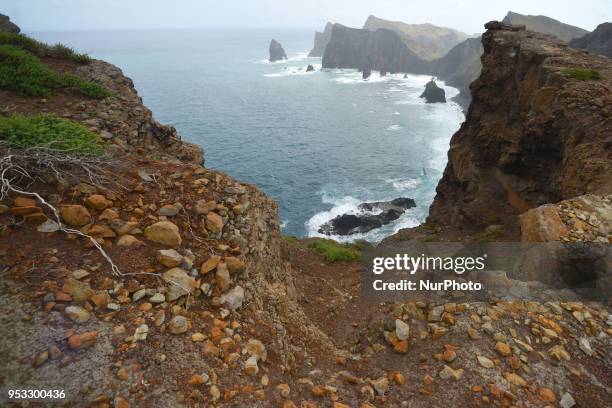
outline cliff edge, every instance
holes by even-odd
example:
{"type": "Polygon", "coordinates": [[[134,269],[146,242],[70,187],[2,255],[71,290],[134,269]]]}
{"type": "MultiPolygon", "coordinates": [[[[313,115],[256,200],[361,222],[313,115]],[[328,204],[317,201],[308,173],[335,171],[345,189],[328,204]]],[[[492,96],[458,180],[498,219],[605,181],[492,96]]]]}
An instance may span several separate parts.
{"type": "Polygon", "coordinates": [[[447,166],[439,183],[428,221],[436,225],[469,229],[495,224],[517,225],[517,216],[531,208],[589,193],[606,195],[612,192],[611,123],[612,67],[609,59],[570,48],[552,37],[499,23],[489,23],[482,39],[484,50],[480,77],[471,84],[472,101],[465,121],[451,140],[447,166]]]}

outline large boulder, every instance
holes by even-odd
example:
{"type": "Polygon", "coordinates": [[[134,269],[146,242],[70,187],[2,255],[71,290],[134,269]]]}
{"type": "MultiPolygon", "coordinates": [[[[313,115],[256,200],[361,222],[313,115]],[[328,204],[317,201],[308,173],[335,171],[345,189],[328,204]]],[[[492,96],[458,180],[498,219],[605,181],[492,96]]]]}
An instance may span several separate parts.
{"type": "Polygon", "coordinates": [[[530,210],[524,213],[519,217],[521,228],[521,240],[528,242],[538,242],[557,241],[567,235],[567,229],[565,225],[562,221],[556,208],[551,205],[545,205],[530,210]]]}
{"type": "Polygon", "coordinates": [[[446,103],[445,95],[445,91],[441,88],[436,85],[434,78],[426,84],[424,92],[422,93],[420,97],[425,99],[427,103],[446,103]]]}
{"type": "Polygon", "coordinates": [[[6,32],[19,33],[20,29],[17,25],[10,21],[10,19],[7,15],[0,14],[0,32],[6,32]]]}
{"type": "Polygon", "coordinates": [[[273,38],[270,43],[269,50],[269,56],[270,54],[269,61],[273,62],[287,59],[287,56],[281,44],[275,40],[273,38]]]}
{"type": "Polygon", "coordinates": [[[321,226],[318,231],[323,234],[328,235],[349,235],[359,233],[366,233],[374,229],[379,228],[397,219],[408,209],[416,206],[414,200],[402,197],[389,201],[373,202],[363,203],[358,206],[356,213],[345,213],[334,218],[321,226]]]}

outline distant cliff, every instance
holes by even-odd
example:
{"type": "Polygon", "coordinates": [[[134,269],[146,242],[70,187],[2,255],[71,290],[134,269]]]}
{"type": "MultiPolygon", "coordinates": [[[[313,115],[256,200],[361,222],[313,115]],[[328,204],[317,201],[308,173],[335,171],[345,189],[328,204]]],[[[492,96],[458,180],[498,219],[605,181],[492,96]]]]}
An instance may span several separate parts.
{"type": "Polygon", "coordinates": [[[331,38],[324,52],[322,64],[324,68],[356,68],[361,70],[368,69],[394,73],[398,72],[425,73],[428,62],[421,59],[417,54],[410,50],[394,31],[383,29],[379,29],[375,31],[347,27],[339,24],[333,24],[331,38]]]}
{"type": "Polygon", "coordinates": [[[7,15],[0,14],[0,32],[8,32],[19,33],[20,29],[17,25],[10,21],[10,19],[7,15]]]}
{"type": "Polygon", "coordinates": [[[322,57],[324,53],[325,49],[331,38],[331,35],[333,24],[328,22],[325,27],[323,32],[315,32],[314,43],[313,49],[309,52],[308,57],[322,57]]]}
{"type": "Polygon", "coordinates": [[[524,15],[510,11],[509,11],[503,20],[503,23],[515,25],[525,25],[528,30],[553,35],[565,42],[569,42],[573,39],[581,37],[589,33],[588,31],[578,27],[563,23],[559,21],[546,16],[540,16],[524,15]]]}
{"type": "Polygon", "coordinates": [[[468,38],[469,36],[462,32],[448,28],[436,26],[428,23],[424,24],[409,24],[397,21],[392,21],[386,20],[370,15],[366,21],[363,28],[373,31],[380,29],[387,29],[396,32],[400,38],[408,48],[422,59],[427,60],[432,60],[443,56],[453,47],[468,38]]]}
{"type": "Polygon", "coordinates": [[[431,207],[428,222],[444,228],[475,229],[495,224],[518,225],[518,215],[534,207],[590,193],[604,195],[612,193],[612,155],[610,147],[612,104],[612,66],[608,58],[583,53],[545,35],[528,31],[520,31],[498,23],[487,25],[490,29],[481,36],[484,48],[482,73],[471,85],[472,101],[464,123],[451,140],[447,166],[437,188],[437,194],[431,207]]]}
{"type": "Polygon", "coordinates": [[[454,47],[444,56],[431,62],[430,67],[430,72],[436,75],[448,85],[455,87],[461,91],[459,95],[453,98],[458,103],[466,110],[471,100],[469,85],[479,76],[481,69],[481,63],[480,58],[483,52],[483,48],[480,37],[476,38],[470,38],[460,43],[454,47]]]}
{"type": "Polygon", "coordinates": [[[572,40],[569,44],[572,47],[585,49],[591,53],[605,55],[612,58],[612,23],[608,22],[599,25],[592,33],[588,34],[583,37],[572,40]]]}

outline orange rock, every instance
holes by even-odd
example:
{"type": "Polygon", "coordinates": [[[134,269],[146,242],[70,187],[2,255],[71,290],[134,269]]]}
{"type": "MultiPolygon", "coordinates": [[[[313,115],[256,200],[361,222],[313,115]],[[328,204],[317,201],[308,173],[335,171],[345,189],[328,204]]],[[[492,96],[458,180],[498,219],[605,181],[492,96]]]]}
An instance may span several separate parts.
{"type": "Polygon", "coordinates": [[[188,381],[188,384],[191,385],[197,385],[202,384],[205,382],[203,376],[202,376],[198,374],[193,374],[188,381]]]}
{"type": "Polygon", "coordinates": [[[98,332],[93,331],[91,332],[87,332],[79,334],[74,334],[68,338],[68,343],[70,347],[74,350],[78,350],[91,347],[95,344],[97,340],[98,332]]]}
{"type": "Polygon", "coordinates": [[[327,394],[327,390],[324,388],[320,386],[313,386],[311,390],[312,394],[317,397],[322,397],[326,395],[327,394]]]}
{"type": "Polygon", "coordinates": [[[96,194],[89,196],[85,201],[86,207],[98,210],[102,210],[106,208],[109,204],[106,198],[102,195],[98,194],[96,194]]]}
{"type": "Polygon", "coordinates": [[[450,362],[454,361],[457,356],[455,351],[451,349],[446,349],[444,352],[442,357],[445,362],[450,362]]]}
{"type": "Polygon", "coordinates": [[[530,210],[520,215],[519,218],[521,230],[521,241],[532,242],[558,241],[569,233],[567,228],[561,219],[557,209],[551,205],[544,205],[530,210]]]}
{"type": "Polygon", "coordinates": [[[543,388],[539,388],[538,392],[542,400],[549,402],[553,402],[556,400],[556,396],[554,392],[549,388],[545,387],[541,387],[543,388]]]}
{"type": "Polygon", "coordinates": [[[80,227],[85,225],[91,222],[91,216],[88,210],[84,206],[80,205],[60,205],[59,210],[61,217],[67,224],[74,226],[80,227]]]}
{"type": "Polygon", "coordinates": [[[408,352],[409,345],[407,340],[403,340],[401,341],[400,341],[395,345],[394,350],[396,353],[405,354],[408,352]]]}
{"type": "Polygon", "coordinates": [[[130,408],[130,405],[127,400],[119,396],[117,396],[114,401],[114,408],[130,408]]]}
{"type": "Polygon", "coordinates": [[[36,200],[30,198],[22,197],[18,197],[14,199],[13,205],[16,207],[26,207],[37,206],[36,200]]]}
{"type": "Polygon", "coordinates": [[[338,402],[334,402],[333,404],[333,408],[352,408],[348,405],[343,403],[338,402]]]}
{"type": "Polygon", "coordinates": [[[503,356],[508,356],[511,354],[511,350],[508,344],[501,342],[497,342],[495,346],[495,350],[500,354],[503,356]]]}

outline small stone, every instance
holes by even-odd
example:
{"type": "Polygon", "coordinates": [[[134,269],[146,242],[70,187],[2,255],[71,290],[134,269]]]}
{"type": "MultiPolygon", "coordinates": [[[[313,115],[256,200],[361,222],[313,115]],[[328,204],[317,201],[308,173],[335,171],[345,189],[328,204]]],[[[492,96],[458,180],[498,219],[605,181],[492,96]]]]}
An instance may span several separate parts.
{"type": "Polygon", "coordinates": [[[572,395],[566,392],[561,398],[560,403],[560,407],[563,408],[572,408],[576,403],[572,395]]]}
{"type": "Polygon", "coordinates": [[[13,202],[13,206],[16,207],[35,207],[38,205],[37,204],[36,200],[30,198],[24,197],[16,197],[13,202]]]}
{"type": "Polygon", "coordinates": [[[568,361],[570,360],[570,356],[568,352],[566,351],[562,345],[557,345],[550,348],[548,352],[551,357],[559,361],[564,360],[568,361]]]}
{"type": "Polygon", "coordinates": [[[441,320],[442,313],[444,312],[444,306],[442,305],[438,305],[440,306],[436,306],[431,309],[430,310],[428,314],[428,321],[431,322],[437,322],[441,320]]]}
{"type": "Polygon", "coordinates": [[[214,233],[218,233],[222,231],[223,227],[223,220],[221,216],[214,212],[209,212],[206,216],[206,228],[210,231],[214,233]]]}
{"type": "Polygon", "coordinates": [[[201,215],[208,214],[209,211],[208,206],[206,200],[198,200],[194,206],[194,210],[197,215],[201,215]]]}
{"type": "Polygon", "coordinates": [[[165,295],[161,293],[157,293],[152,296],[149,299],[150,302],[153,303],[157,304],[165,302],[165,295]]]}
{"type": "Polygon", "coordinates": [[[70,306],[66,307],[65,312],[71,320],[77,323],[85,323],[90,319],[91,315],[88,311],[83,308],[79,306],[70,306]]]}
{"type": "Polygon", "coordinates": [[[173,223],[169,221],[160,221],[146,228],[144,232],[146,239],[174,248],[179,246],[181,244],[182,240],[178,227],[173,223]]]}
{"type": "Polygon", "coordinates": [[[250,339],[247,343],[246,348],[247,352],[251,355],[256,357],[257,359],[261,359],[265,361],[267,357],[267,352],[264,344],[260,341],[256,339],[250,339]]]}
{"type": "Polygon", "coordinates": [[[188,384],[191,385],[198,385],[203,384],[206,382],[204,377],[203,376],[198,374],[193,374],[188,381],[188,384]]]}
{"type": "Polygon", "coordinates": [[[220,289],[222,293],[228,290],[231,284],[231,280],[229,272],[227,268],[224,263],[219,263],[215,276],[215,282],[220,289]]]}
{"type": "Polygon", "coordinates": [[[446,349],[443,354],[442,357],[442,358],[445,362],[449,363],[455,360],[457,356],[455,351],[452,349],[446,349]]]}
{"type": "Polygon", "coordinates": [[[124,234],[126,235],[121,236],[117,242],[117,246],[124,247],[137,247],[146,246],[146,244],[138,239],[132,235],[128,234],[124,234]]]}
{"type": "Polygon", "coordinates": [[[94,296],[95,292],[91,289],[88,283],[77,280],[73,278],[68,278],[63,286],[62,290],[70,295],[73,300],[78,301],[86,301],[90,299],[94,296]]]}
{"type": "Polygon", "coordinates": [[[34,360],[34,366],[38,367],[45,363],[48,360],[49,356],[49,352],[47,351],[43,351],[36,356],[34,360]]]}
{"type": "Polygon", "coordinates": [[[74,270],[71,274],[74,279],[80,280],[84,278],[89,276],[90,274],[89,272],[83,269],[76,269],[78,270],[74,270]]]}
{"type": "Polygon", "coordinates": [[[216,269],[221,260],[221,258],[222,257],[213,255],[207,261],[203,263],[201,267],[200,272],[202,275],[206,274],[215,269],[216,269]]]}
{"type": "Polygon", "coordinates": [[[371,380],[370,383],[378,395],[383,396],[387,391],[389,387],[389,380],[385,377],[381,377],[375,380],[371,380]]]}
{"type": "Polygon", "coordinates": [[[206,337],[203,333],[197,332],[199,333],[195,333],[191,336],[191,340],[194,342],[201,342],[205,340],[206,338],[206,337]]]}
{"type": "Polygon", "coordinates": [[[91,347],[95,344],[97,340],[98,332],[94,331],[90,332],[86,332],[81,334],[74,334],[68,338],[68,343],[71,349],[78,350],[91,347]]]}
{"type": "Polygon", "coordinates": [[[245,297],[245,293],[244,289],[240,286],[236,286],[228,292],[223,294],[220,298],[222,304],[225,304],[230,311],[236,310],[242,306],[245,297]]]}
{"type": "Polygon", "coordinates": [[[256,375],[259,371],[258,364],[257,365],[258,360],[256,356],[251,356],[245,361],[244,366],[244,370],[246,374],[252,376],[256,375]]]}
{"type": "Polygon", "coordinates": [[[132,301],[135,302],[139,301],[140,300],[146,296],[146,289],[141,289],[133,293],[132,297],[132,301]]]}
{"type": "Polygon", "coordinates": [[[289,398],[290,394],[290,388],[288,384],[284,384],[284,383],[276,386],[276,388],[280,395],[284,398],[289,398]]]}
{"type": "Polygon", "coordinates": [[[594,350],[592,349],[588,339],[585,337],[581,337],[578,341],[579,348],[586,354],[591,357],[594,353],[594,350]]]}
{"type": "Polygon", "coordinates": [[[167,301],[173,301],[194,291],[196,287],[195,279],[188,275],[187,272],[179,268],[174,268],[164,272],[163,277],[164,281],[170,284],[167,296],[167,301]]]}
{"type": "Polygon", "coordinates": [[[179,208],[173,205],[165,205],[157,211],[160,216],[173,217],[179,214],[179,208]]]}
{"type": "Polygon", "coordinates": [[[89,208],[97,210],[102,210],[106,208],[109,204],[107,200],[103,195],[96,194],[88,197],[85,201],[86,206],[89,208]]]}
{"type": "Polygon", "coordinates": [[[547,402],[553,402],[556,400],[556,396],[554,392],[549,388],[544,387],[540,387],[538,391],[539,394],[542,399],[543,400],[547,402]]]}
{"type": "Polygon", "coordinates": [[[183,256],[173,249],[166,250],[159,250],[157,256],[158,262],[164,266],[171,268],[178,266],[183,262],[183,256]]]}
{"type": "Polygon", "coordinates": [[[60,226],[57,222],[50,219],[47,219],[46,221],[39,225],[38,224],[37,230],[38,232],[49,233],[55,232],[60,230],[60,226]]]}
{"type": "Polygon", "coordinates": [[[395,332],[397,337],[400,341],[408,339],[410,334],[410,328],[408,324],[403,321],[399,319],[396,319],[395,324],[395,332]]]}
{"type": "Polygon", "coordinates": [[[84,206],[80,205],[60,205],[59,208],[60,215],[62,219],[65,222],[70,225],[80,227],[85,225],[91,222],[91,216],[88,210],[84,206]]]}
{"type": "Polygon", "coordinates": [[[243,261],[236,257],[226,257],[224,261],[230,273],[235,274],[241,273],[245,271],[246,267],[245,263],[243,261]]]}
{"type": "Polygon", "coordinates": [[[172,318],[168,324],[168,329],[170,333],[175,334],[180,334],[184,333],[189,330],[190,326],[189,320],[183,316],[177,315],[172,318]]]}
{"type": "Polygon", "coordinates": [[[108,208],[102,212],[98,218],[98,221],[102,221],[106,220],[110,221],[115,220],[119,218],[119,215],[115,210],[108,208]]]}
{"type": "Polygon", "coordinates": [[[494,368],[494,364],[493,361],[486,357],[482,356],[477,356],[477,359],[480,365],[485,368],[490,368],[488,369],[494,368]]]}
{"type": "Polygon", "coordinates": [[[113,408],[130,408],[130,405],[127,400],[120,396],[116,396],[113,403],[113,408]]]}
{"type": "Polygon", "coordinates": [[[149,332],[149,328],[147,324],[143,324],[136,328],[133,338],[134,342],[147,340],[146,339],[149,332]]]}
{"type": "Polygon", "coordinates": [[[464,372],[464,370],[463,369],[459,369],[455,370],[450,367],[451,366],[445,365],[443,369],[444,370],[441,370],[439,374],[440,378],[444,379],[448,379],[452,378],[456,380],[459,380],[462,376],[464,372]]]}
{"type": "Polygon", "coordinates": [[[523,387],[527,385],[526,381],[521,377],[518,374],[510,372],[506,372],[508,373],[504,373],[504,378],[509,382],[517,386],[523,387]]]}
{"type": "Polygon", "coordinates": [[[500,354],[503,356],[508,356],[511,354],[511,350],[508,344],[501,342],[497,342],[495,346],[495,350],[500,354]]]}
{"type": "Polygon", "coordinates": [[[408,352],[409,346],[408,340],[401,340],[403,341],[398,341],[393,348],[394,352],[401,354],[405,354],[408,352]]]}

